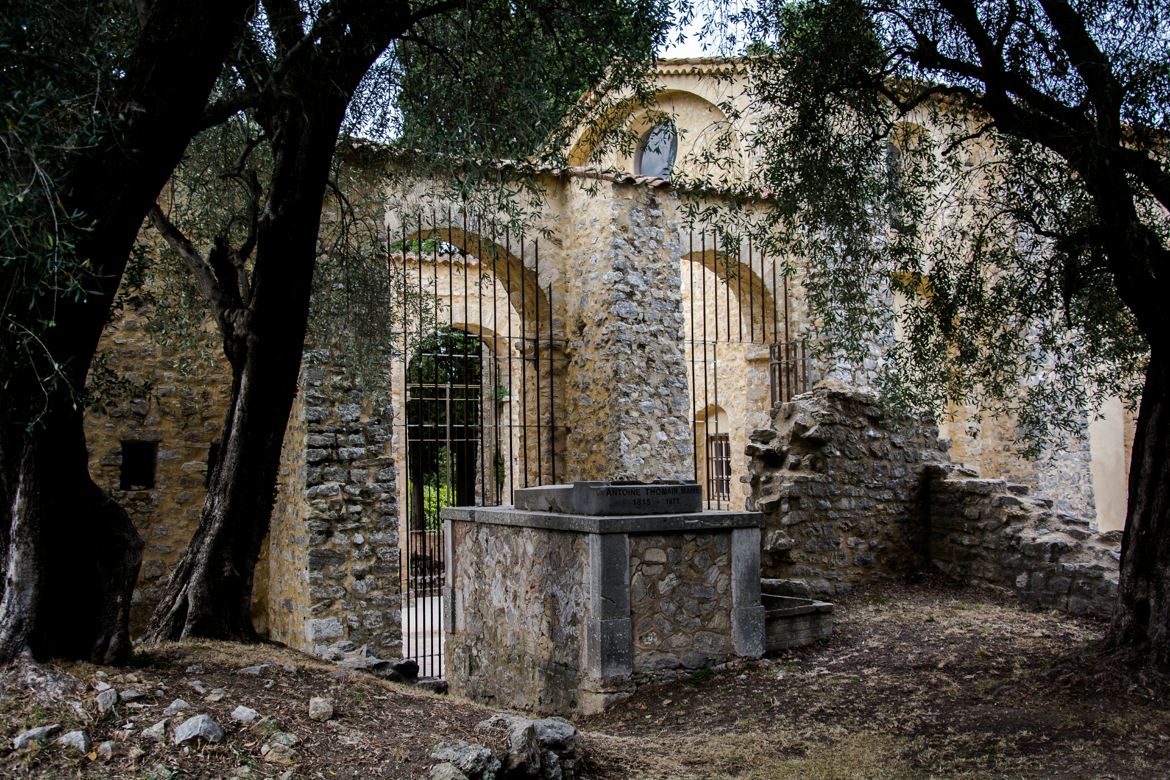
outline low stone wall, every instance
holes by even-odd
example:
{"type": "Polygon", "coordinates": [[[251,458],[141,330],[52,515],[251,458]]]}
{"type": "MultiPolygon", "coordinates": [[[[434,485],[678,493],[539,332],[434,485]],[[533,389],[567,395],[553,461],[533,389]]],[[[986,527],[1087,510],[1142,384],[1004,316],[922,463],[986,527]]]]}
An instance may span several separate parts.
{"type": "Polygon", "coordinates": [[[271,614],[272,637],[307,652],[326,656],[338,641],[367,646],[370,652],[386,659],[401,656],[401,590],[395,470],[388,452],[390,410],[371,408],[359,390],[340,373],[309,360],[301,381],[303,400],[296,405],[301,417],[290,422],[285,452],[303,450],[303,465],[293,463],[281,475],[292,480],[279,485],[282,497],[270,531],[269,558],[275,573],[270,578],[269,610],[271,614]],[[307,586],[308,614],[298,614],[304,606],[296,595],[302,583],[307,586]],[[289,572],[288,566],[304,567],[289,572]],[[303,467],[303,487],[299,482],[303,467]]]}
{"type": "Polygon", "coordinates": [[[815,391],[776,407],[770,427],[753,432],[748,447],[751,494],[748,507],[762,512],[765,520],[761,567],[764,578],[800,579],[815,593],[826,595],[843,593],[878,574],[902,573],[922,567],[927,551],[921,499],[927,464],[946,459],[935,426],[890,419],[871,394],[823,382],[815,391]]]}
{"type": "Polygon", "coordinates": [[[772,653],[802,646],[831,637],[833,625],[833,604],[812,599],[765,593],[761,594],[765,620],[765,647],[767,652],[772,653]]]}
{"type": "Polygon", "coordinates": [[[812,594],[838,594],[871,579],[911,573],[930,566],[960,581],[1013,590],[1028,604],[1080,614],[1110,615],[1116,596],[1120,533],[1094,533],[1089,520],[1053,510],[1051,500],[1029,496],[1027,487],[984,478],[951,463],[933,425],[889,416],[869,393],[824,383],[811,392],[776,408],[770,427],[753,432],[748,449],[752,498],[748,506],[763,511],[765,522],[762,558],[763,577],[788,581],[812,594]]]}
{"type": "Polygon", "coordinates": [[[542,713],[567,714],[596,712],[633,692],[640,683],[674,677],[681,671],[716,665],[737,656],[759,657],[764,651],[764,617],[760,599],[758,514],[729,512],[605,517],[499,508],[444,508],[447,545],[444,627],[446,643],[446,670],[451,692],[490,705],[542,713]]]}
{"type": "Polygon", "coordinates": [[[448,538],[460,564],[451,569],[452,616],[445,620],[447,673],[452,692],[483,703],[534,712],[570,712],[578,710],[585,626],[589,616],[587,572],[588,553],[586,537],[572,533],[458,522],[450,524],[448,538]]]}
{"type": "Polygon", "coordinates": [[[651,675],[659,671],[704,667],[712,660],[735,655],[731,635],[732,597],[731,588],[731,535],[726,534],[676,534],[630,537],[630,599],[634,654],[633,673],[651,675]]]}
{"type": "Polygon", "coordinates": [[[929,505],[930,564],[959,581],[1013,589],[1023,601],[1035,607],[1056,609],[1074,614],[1111,615],[1117,600],[1117,582],[1121,532],[1096,533],[1088,519],[1054,511],[1052,500],[1030,496],[1026,488],[999,480],[981,479],[966,470],[940,465],[930,467],[929,505]]]}

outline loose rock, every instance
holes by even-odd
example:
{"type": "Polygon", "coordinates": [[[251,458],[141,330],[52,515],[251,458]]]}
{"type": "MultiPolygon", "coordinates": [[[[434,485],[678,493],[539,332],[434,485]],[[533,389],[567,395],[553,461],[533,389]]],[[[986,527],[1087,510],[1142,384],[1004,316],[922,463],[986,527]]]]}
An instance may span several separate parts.
{"type": "Polygon", "coordinates": [[[111,741],[102,741],[96,748],[97,758],[103,761],[108,761],[113,758],[115,750],[115,743],[111,741]]]}
{"type": "Polygon", "coordinates": [[[172,716],[186,710],[190,709],[190,705],[184,700],[180,698],[174,700],[164,709],[163,714],[166,716],[172,716]]]}
{"type": "Polygon", "coordinates": [[[561,718],[547,718],[536,720],[500,713],[478,724],[479,730],[496,731],[504,730],[508,733],[508,752],[504,759],[504,766],[510,775],[546,778],[550,780],[560,780],[574,777],[578,758],[578,732],[573,724],[561,718]]]}
{"type": "Polygon", "coordinates": [[[501,763],[494,755],[491,750],[483,746],[464,742],[440,743],[431,750],[431,758],[451,764],[470,779],[483,780],[494,780],[497,772],[501,769],[501,763]]]}
{"type": "Polygon", "coordinates": [[[108,688],[98,693],[95,700],[100,714],[104,715],[110,712],[118,702],[119,698],[118,692],[112,688],[108,688]]]}
{"type": "Polygon", "coordinates": [[[198,714],[186,720],[176,728],[173,742],[177,745],[195,739],[201,739],[208,742],[215,743],[221,742],[224,737],[224,733],[211,717],[205,714],[198,714]]]}
{"type": "Polygon", "coordinates": [[[236,721],[246,724],[252,723],[259,717],[259,713],[255,710],[245,706],[241,705],[236,707],[231,714],[231,718],[236,721]]]}
{"type": "Polygon", "coordinates": [[[264,745],[261,749],[261,756],[266,761],[274,763],[291,763],[294,759],[295,754],[292,747],[278,742],[272,742],[264,745]]]}
{"type": "Polygon", "coordinates": [[[332,700],[322,697],[312,697],[309,702],[309,706],[308,711],[310,719],[317,721],[326,721],[332,718],[334,714],[334,708],[332,700]]]}
{"type": "Polygon", "coordinates": [[[56,734],[62,728],[58,723],[34,728],[19,733],[12,741],[13,750],[19,750],[34,741],[44,740],[56,734]]]}
{"type": "Polygon", "coordinates": [[[89,752],[89,741],[87,736],[84,731],[78,730],[74,730],[64,734],[56,740],[57,744],[67,748],[70,748],[84,754],[89,752]]]}
{"type": "Polygon", "coordinates": [[[276,670],[276,664],[264,663],[257,665],[244,667],[237,670],[237,674],[252,676],[258,676],[269,673],[276,670]]]}
{"type": "Polygon", "coordinates": [[[432,767],[428,775],[428,780],[469,780],[467,776],[451,763],[447,762],[443,762],[432,767]]]}
{"type": "Polygon", "coordinates": [[[168,723],[168,719],[164,719],[142,731],[142,737],[158,742],[164,742],[166,735],[166,730],[168,723]]]}

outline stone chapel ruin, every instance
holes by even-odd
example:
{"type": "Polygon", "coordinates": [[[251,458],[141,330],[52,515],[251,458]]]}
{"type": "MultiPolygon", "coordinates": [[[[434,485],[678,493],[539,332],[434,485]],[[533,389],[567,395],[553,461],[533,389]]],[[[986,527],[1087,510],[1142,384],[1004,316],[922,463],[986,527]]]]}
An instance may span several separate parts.
{"type": "MultiPolygon", "coordinates": [[[[591,168],[585,135],[563,169],[509,167],[541,193],[536,222],[521,235],[486,213],[444,200],[387,193],[385,259],[388,275],[418,293],[390,313],[396,328],[387,368],[387,402],[376,405],[324,354],[308,355],[284,446],[279,496],[253,596],[257,626],[271,638],[325,658],[415,658],[424,677],[451,676],[454,689],[511,706],[563,712],[595,709],[639,680],[816,639],[829,630],[827,598],[872,578],[932,567],[962,580],[1013,590],[1035,605],[1100,614],[1112,599],[1132,421],[1117,405],[1064,450],[1032,462],[1015,456],[1013,421],[981,418],[960,407],[938,426],[889,419],[868,392],[874,365],[823,365],[809,356],[818,332],[796,275],[785,275],[784,262],[694,216],[720,204],[719,194],[676,191],[670,172],[704,164],[701,153],[731,121],[719,105],[742,100],[743,65],[730,60],[661,62],[656,106],[629,105],[628,126],[644,143],[591,168]],[[597,481],[618,501],[625,482],[686,484],[700,511],[629,512],[618,521],[575,501],[597,481]]],[[[227,373],[194,381],[179,370],[184,356],[161,350],[142,329],[145,314],[129,310],[104,336],[102,350],[128,377],[153,384],[152,394],[86,420],[91,472],[131,513],[147,545],[133,614],[140,627],[198,521],[207,470],[217,455],[227,373]]],[[[396,162],[386,150],[358,147],[349,160],[376,175],[396,162]]],[[[733,143],[726,150],[725,176],[746,181],[755,162],[733,143]]],[[[878,334],[875,356],[896,334],[878,334]]]]}

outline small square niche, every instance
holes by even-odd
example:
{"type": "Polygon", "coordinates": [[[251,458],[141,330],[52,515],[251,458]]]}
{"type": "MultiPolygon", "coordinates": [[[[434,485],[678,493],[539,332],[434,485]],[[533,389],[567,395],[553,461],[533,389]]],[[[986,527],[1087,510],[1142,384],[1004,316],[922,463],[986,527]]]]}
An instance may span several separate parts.
{"type": "Polygon", "coordinates": [[[155,486],[158,443],[151,441],[121,441],[120,490],[140,490],[151,489],[155,486]]]}

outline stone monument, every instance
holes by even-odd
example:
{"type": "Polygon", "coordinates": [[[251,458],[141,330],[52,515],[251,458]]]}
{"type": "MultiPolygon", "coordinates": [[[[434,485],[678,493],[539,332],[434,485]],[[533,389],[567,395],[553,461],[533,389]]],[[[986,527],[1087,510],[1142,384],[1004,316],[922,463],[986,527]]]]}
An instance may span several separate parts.
{"type": "Polygon", "coordinates": [[[760,657],[766,649],[759,566],[761,514],[755,512],[702,510],[701,489],[695,482],[590,481],[517,490],[513,507],[462,507],[443,510],[447,544],[445,601],[446,671],[452,692],[496,706],[563,715],[595,712],[633,692],[638,684],[722,663],[737,656],[760,657]]]}

